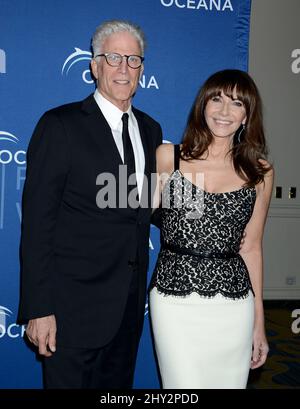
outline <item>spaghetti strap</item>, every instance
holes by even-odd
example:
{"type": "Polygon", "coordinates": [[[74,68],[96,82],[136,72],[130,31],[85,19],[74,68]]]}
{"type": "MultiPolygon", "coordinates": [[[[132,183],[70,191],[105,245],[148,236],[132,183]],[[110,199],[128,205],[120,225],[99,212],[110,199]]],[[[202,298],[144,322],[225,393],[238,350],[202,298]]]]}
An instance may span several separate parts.
{"type": "Polygon", "coordinates": [[[179,144],[175,144],[174,147],[174,171],[179,170],[180,151],[180,146],[179,144]]]}

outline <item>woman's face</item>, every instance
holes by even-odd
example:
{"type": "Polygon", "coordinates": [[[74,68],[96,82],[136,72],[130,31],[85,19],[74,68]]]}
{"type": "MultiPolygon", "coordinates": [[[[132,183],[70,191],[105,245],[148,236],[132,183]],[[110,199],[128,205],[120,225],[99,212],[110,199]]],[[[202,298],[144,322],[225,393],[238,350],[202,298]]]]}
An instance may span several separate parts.
{"type": "Polygon", "coordinates": [[[220,96],[213,96],[207,103],[204,111],[206,122],[210,130],[215,137],[225,138],[226,137],[233,137],[235,133],[241,125],[246,123],[246,110],[245,106],[242,101],[237,99],[236,90],[234,90],[233,93],[232,98],[225,95],[223,91],[222,91],[220,96]]]}

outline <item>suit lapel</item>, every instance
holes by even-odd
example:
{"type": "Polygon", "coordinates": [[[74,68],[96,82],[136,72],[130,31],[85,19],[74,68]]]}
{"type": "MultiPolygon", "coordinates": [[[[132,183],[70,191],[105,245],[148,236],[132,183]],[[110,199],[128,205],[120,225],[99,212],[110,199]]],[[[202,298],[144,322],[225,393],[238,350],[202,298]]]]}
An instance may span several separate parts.
{"type": "MultiPolygon", "coordinates": [[[[93,93],[82,102],[82,111],[89,116],[87,123],[90,133],[102,150],[104,147],[111,152],[112,156],[118,164],[123,164],[119,151],[115,143],[110,127],[98,106],[94,98],[93,93]]],[[[132,108],[138,123],[145,159],[145,175],[149,176],[150,168],[150,163],[149,159],[150,145],[151,141],[146,128],[142,114],[134,108],[132,108]]]]}
{"type": "Polygon", "coordinates": [[[150,150],[149,143],[150,142],[145,124],[141,114],[136,109],[132,108],[135,116],[137,120],[142,143],[144,152],[145,160],[145,169],[144,173],[148,178],[150,170],[149,155],[150,150]]]}
{"type": "Polygon", "coordinates": [[[93,94],[92,94],[84,100],[83,100],[81,109],[88,117],[86,123],[90,133],[95,141],[101,149],[109,152],[112,159],[117,166],[123,164],[120,154],[113,137],[111,129],[95,100],[93,94]]]}
{"type": "MultiPolygon", "coordinates": [[[[108,152],[111,162],[115,174],[118,178],[119,167],[123,162],[113,137],[111,129],[95,100],[93,94],[82,101],[81,109],[86,116],[86,126],[88,129],[91,136],[101,151],[102,152],[108,152]]],[[[146,124],[142,113],[136,109],[132,108],[138,123],[142,144],[144,152],[145,162],[144,178],[148,178],[148,183],[143,183],[142,194],[142,201],[148,204],[149,199],[151,180],[150,170],[151,166],[150,156],[152,151],[151,148],[152,139],[146,124]]]]}

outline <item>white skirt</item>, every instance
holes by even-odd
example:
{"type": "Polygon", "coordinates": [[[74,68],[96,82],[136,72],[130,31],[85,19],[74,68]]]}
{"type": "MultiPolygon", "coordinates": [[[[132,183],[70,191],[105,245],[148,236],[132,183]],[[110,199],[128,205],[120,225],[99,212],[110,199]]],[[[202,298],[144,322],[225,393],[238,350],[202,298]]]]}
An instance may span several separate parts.
{"type": "Polygon", "coordinates": [[[232,300],[217,294],[214,298],[204,298],[195,293],[185,297],[166,296],[157,292],[157,288],[153,288],[150,293],[149,300],[151,320],[154,334],[155,346],[164,389],[242,389],[246,388],[249,373],[252,351],[252,343],[254,319],[254,300],[251,290],[245,299],[232,300]]]}

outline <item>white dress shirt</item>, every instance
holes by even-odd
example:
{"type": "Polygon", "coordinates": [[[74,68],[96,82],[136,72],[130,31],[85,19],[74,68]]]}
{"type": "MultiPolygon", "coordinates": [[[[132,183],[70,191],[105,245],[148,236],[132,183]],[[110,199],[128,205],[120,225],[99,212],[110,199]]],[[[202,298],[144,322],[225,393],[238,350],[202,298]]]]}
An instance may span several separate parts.
{"type": "MultiPolygon", "coordinates": [[[[124,112],[117,107],[101,95],[96,88],[94,95],[95,100],[103,114],[111,129],[113,137],[123,162],[124,162],[124,157],[122,135],[123,124],[122,119],[124,112]]],[[[144,176],[145,163],[145,159],[143,147],[137,121],[132,111],[131,104],[126,112],[129,114],[128,125],[129,134],[134,153],[136,174],[139,197],[141,198],[142,188],[144,176]]]]}

